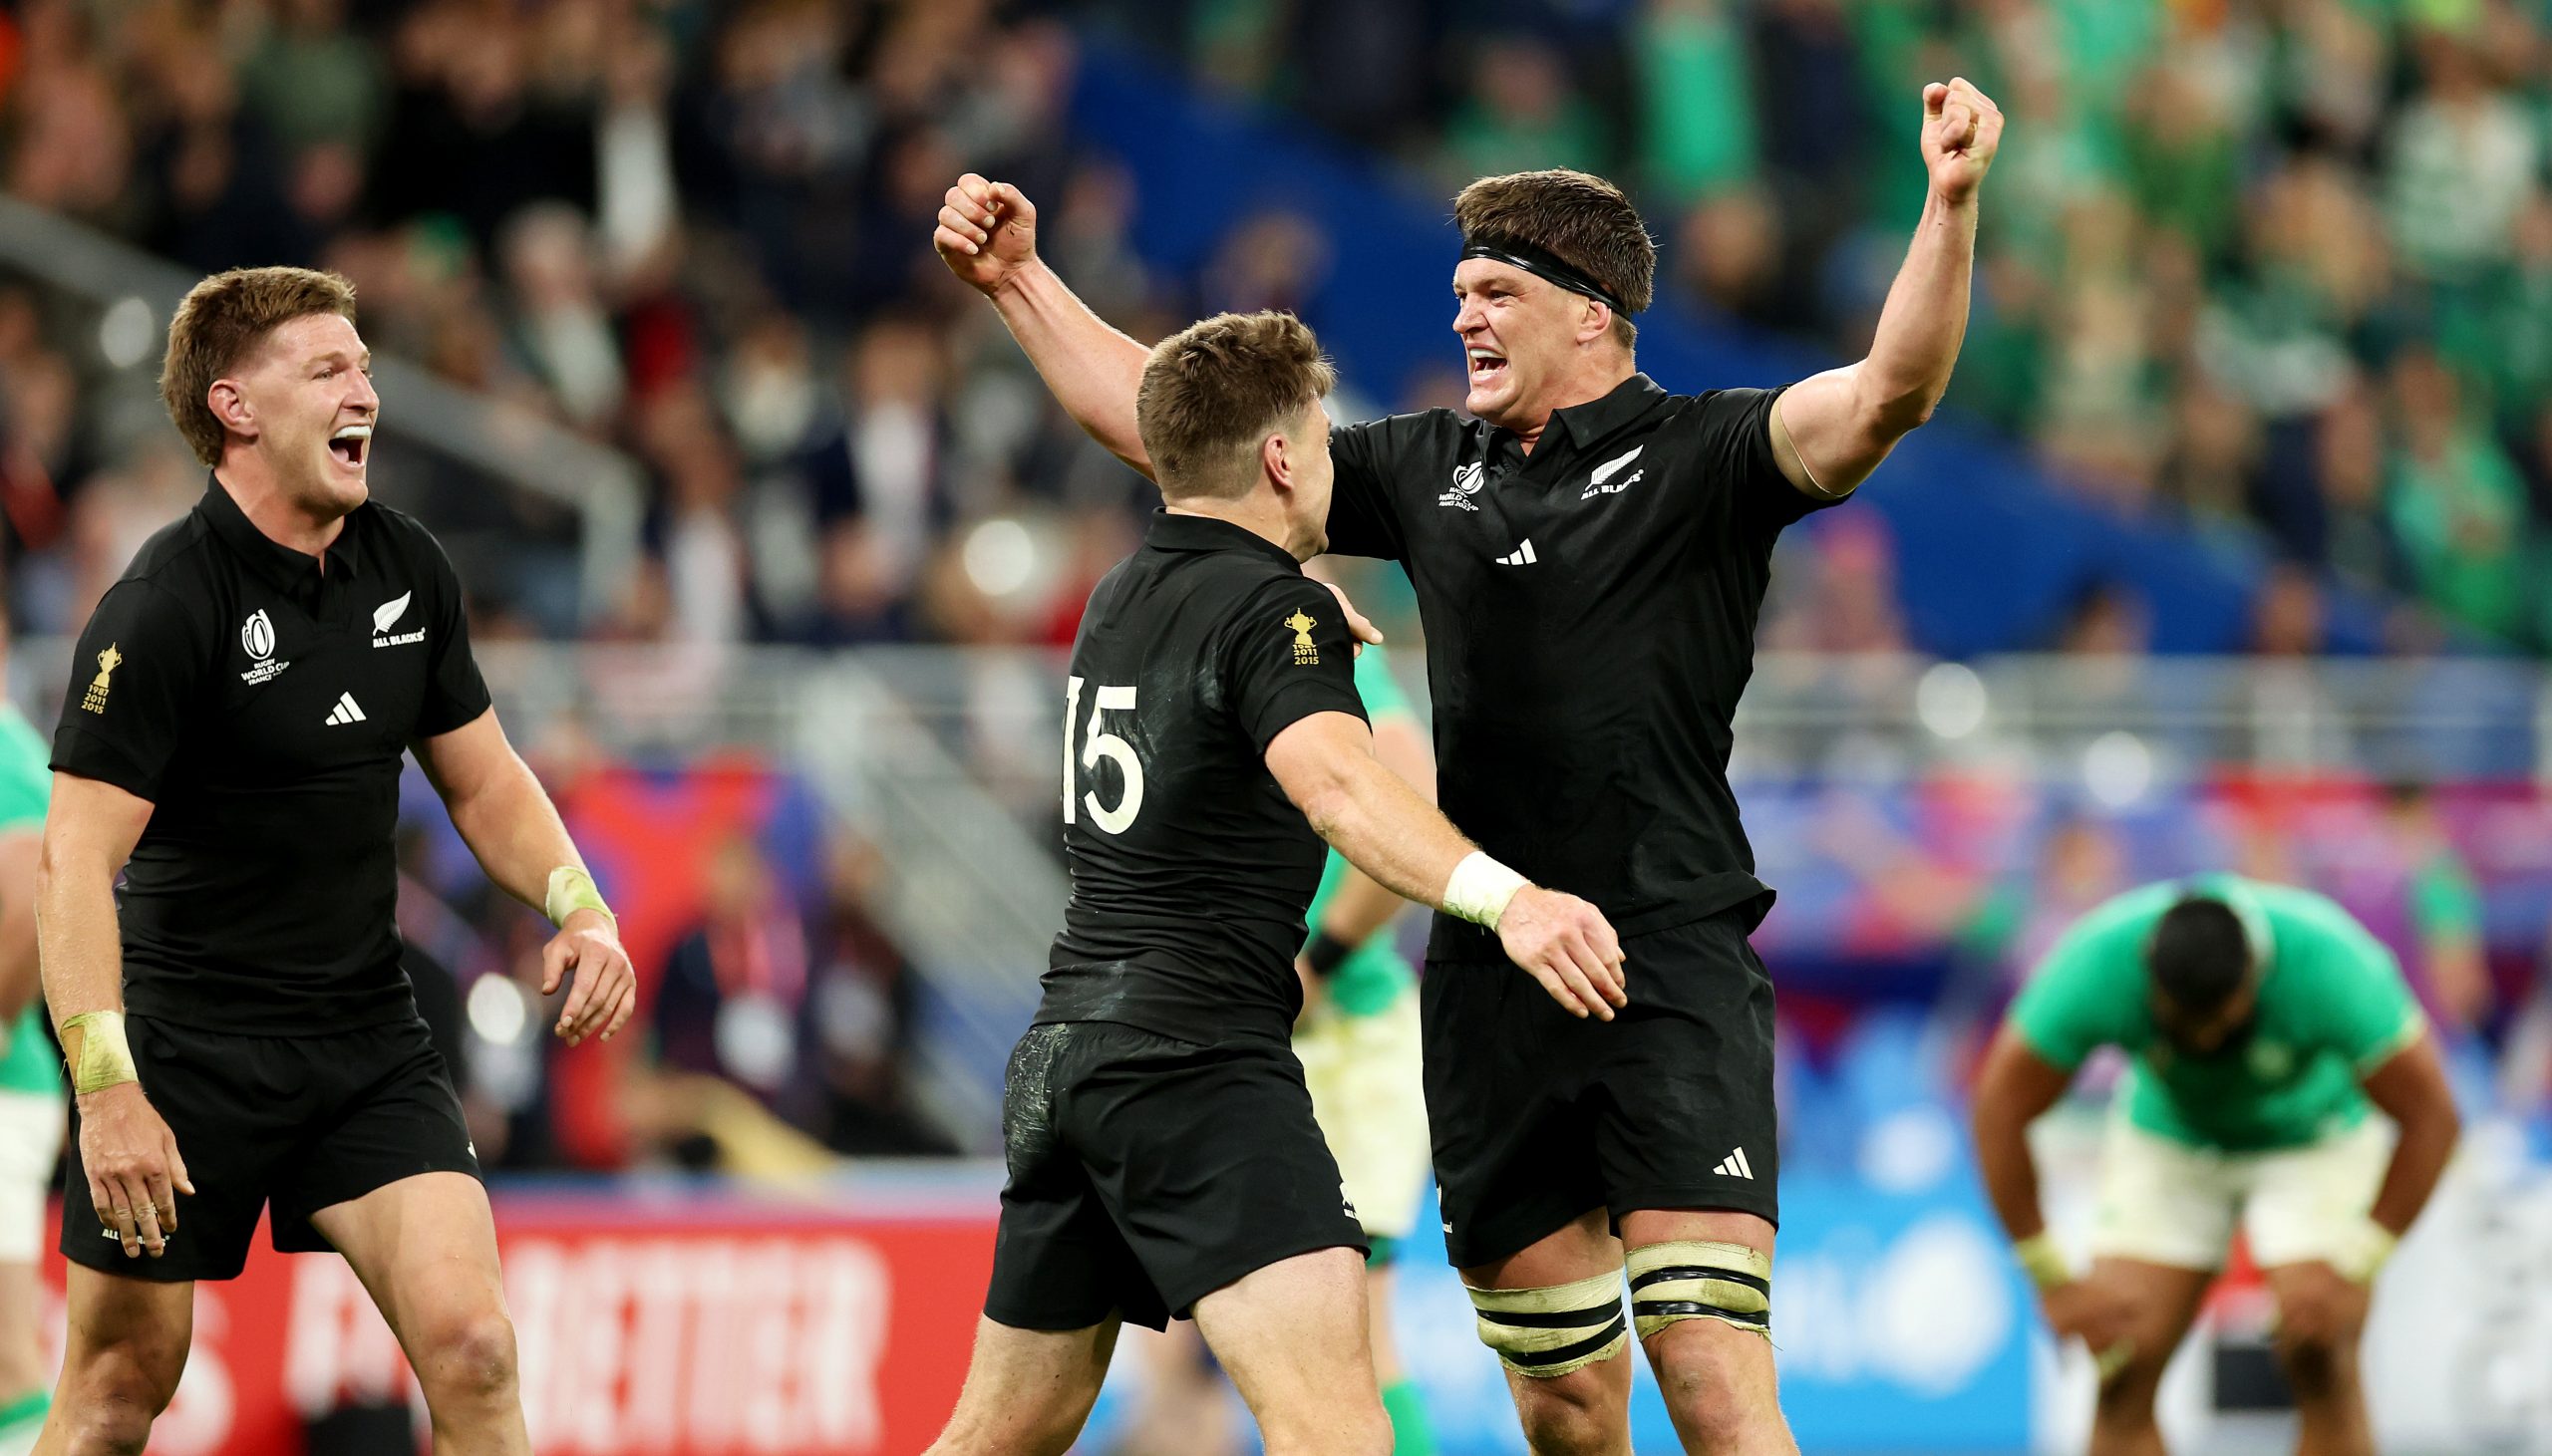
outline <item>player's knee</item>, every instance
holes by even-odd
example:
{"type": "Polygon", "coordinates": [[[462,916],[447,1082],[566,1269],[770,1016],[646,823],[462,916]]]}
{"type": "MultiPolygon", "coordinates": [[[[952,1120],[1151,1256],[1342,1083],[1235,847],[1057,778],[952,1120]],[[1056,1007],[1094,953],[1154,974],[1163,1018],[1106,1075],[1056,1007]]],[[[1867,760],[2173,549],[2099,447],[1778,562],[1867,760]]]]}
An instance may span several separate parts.
{"type": "Polygon", "coordinates": [[[431,1401],[438,1399],[475,1401],[509,1396],[516,1382],[516,1345],[513,1327],[503,1309],[490,1306],[438,1317],[420,1334],[419,1377],[431,1401]]]}
{"type": "Polygon", "coordinates": [[[1529,1449],[1544,1456],[1611,1456],[1622,1447],[1623,1435],[1619,1399],[1591,1367],[1558,1378],[1515,1381],[1518,1414],[1529,1449]]]}
{"type": "Polygon", "coordinates": [[[1261,1418],[1262,1443],[1268,1456],[1391,1456],[1395,1438],[1387,1415],[1378,1400],[1361,1402],[1352,1409],[1342,1409],[1325,1400],[1319,1408],[1287,1413],[1269,1412],[1261,1418]]]}
{"type": "Polygon", "coordinates": [[[128,1349],[69,1370],[56,1407],[69,1435],[67,1449],[75,1456],[140,1456],[148,1446],[153,1424],[172,1398],[183,1355],[178,1351],[171,1367],[162,1350],[141,1355],[128,1349]]]}
{"type": "Polygon", "coordinates": [[[2154,1423],[2157,1394],[2169,1350],[2164,1349],[2155,1355],[2138,1353],[2099,1383],[2095,1404],[2095,1419],[2104,1428],[2140,1430],[2154,1423]]]}
{"type": "Polygon", "coordinates": [[[2299,1404],[2316,1404],[2347,1396],[2356,1389],[2357,1378],[2354,1340],[2335,1338],[2281,1340],[2277,1347],[2278,1359],[2293,1396],[2299,1404]]]}
{"type": "Polygon", "coordinates": [[[1679,1426],[1704,1451],[1750,1449],[1753,1436],[1767,1418],[1777,1419],[1777,1400],[1768,1386],[1768,1368],[1759,1377],[1753,1368],[1747,1343],[1760,1343],[1761,1335],[1708,1319],[1685,1321],[1663,1328],[1649,1344],[1662,1396],[1679,1426]]]}
{"type": "Polygon", "coordinates": [[[63,1417],[69,1434],[65,1448],[70,1456],[144,1456],[157,1412],[128,1400],[111,1399],[68,1410],[63,1417]]]}
{"type": "Polygon", "coordinates": [[[77,1452],[142,1452],[154,1421],[171,1402],[188,1353],[185,1340],[159,1329],[144,1329],[104,1344],[85,1345],[77,1339],[67,1358],[62,1387],[56,1402],[73,1434],[71,1449],[77,1452]]]}

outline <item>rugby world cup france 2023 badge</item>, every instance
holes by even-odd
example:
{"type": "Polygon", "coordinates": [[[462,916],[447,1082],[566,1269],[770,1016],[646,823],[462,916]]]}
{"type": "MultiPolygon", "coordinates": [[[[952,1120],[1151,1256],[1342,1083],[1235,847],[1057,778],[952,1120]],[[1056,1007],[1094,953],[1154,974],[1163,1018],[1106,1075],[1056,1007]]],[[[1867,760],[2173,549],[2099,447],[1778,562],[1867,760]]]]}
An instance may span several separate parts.
{"type": "Polygon", "coordinates": [[[275,629],[267,611],[260,609],[253,613],[243,622],[240,632],[240,644],[252,661],[251,667],[240,675],[242,682],[252,686],[261,684],[280,674],[290,666],[289,660],[276,660],[273,656],[277,646],[275,629]]]}
{"type": "Polygon", "coordinates": [[[1483,484],[1483,465],[1479,461],[1454,466],[1451,487],[1439,496],[1438,506],[1451,506],[1474,511],[1479,508],[1473,499],[1483,484]]]}

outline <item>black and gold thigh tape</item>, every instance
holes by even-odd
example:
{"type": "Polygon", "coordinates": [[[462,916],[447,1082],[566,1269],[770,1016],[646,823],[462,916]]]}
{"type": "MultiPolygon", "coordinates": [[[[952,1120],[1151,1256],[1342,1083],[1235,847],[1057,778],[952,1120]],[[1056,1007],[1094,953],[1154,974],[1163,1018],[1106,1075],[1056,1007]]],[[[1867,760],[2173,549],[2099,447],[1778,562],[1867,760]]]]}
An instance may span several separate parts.
{"type": "Polygon", "coordinates": [[[1475,1307],[1478,1335],[1512,1371],[1533,1378],[1555,1378],[1617,1354],[1627,1345],[1627,1323],[1621,1308],[1620,1275],[1607,1273],[1562,1286],[1516,1290],[1467,1290],[1475,1307]]]}
{"type": "Polygon", "coordinates": [[[1628,1256],[1633,1314],[1640,1337],[1644,1339],[1670,1324],[1687,1318],[1715,1318],[1768,1336],[1770,1257],[1742,1244],[1707,1241],[1679,1241],[1634,1248],[1628,1256]]]}

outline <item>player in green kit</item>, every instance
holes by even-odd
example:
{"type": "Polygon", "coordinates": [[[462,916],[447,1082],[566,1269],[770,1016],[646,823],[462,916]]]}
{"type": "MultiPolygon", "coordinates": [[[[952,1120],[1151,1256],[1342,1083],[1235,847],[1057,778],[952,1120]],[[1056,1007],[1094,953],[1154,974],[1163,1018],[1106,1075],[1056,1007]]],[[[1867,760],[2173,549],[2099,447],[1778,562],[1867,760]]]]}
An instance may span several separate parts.
{"type": "MultiPolygon", "coordinates": [[[[1305,974],[1305,1011],[1293,1043],[1312,1096],[1315,1115],[1341,1171],[1344,1191],[1372,1245],[1367,1264],[1369,1329],[1377,1373],[1394,1431],[1394,1456],[1432,1456],[1435,1447],[1422,1395],[1403,1371],[1392,1332],[1391,1287],[1398,1250],[1415,1225],[1428,1176],[1431,1150],[1424,1096],[1423,1045],[1415,973],[1385,932],[1408,903],[1358,871],[1333,849],[1306,919],[1313,932],[1298,967],[1305,974]]],[[[1367,647],[1357,659],[1354,682],[1371,721],[1376,758],[1432,798],[1436,767],[1426,733],[1380,647],[1367,647]]]]}
{"type": "Polygon", "coordinates": [[[2459,1123],[2435,1042],[2389,950],[2329,899],[2310,892],[2223,875],[2150,886],[2120,895],[2087,915],[2061,940],[2021,994],[1988,1054],[1975,1095],[1975,1136],[1984,1182],[2060,1337],[2080,1338],[2099,1356],[2101,1379],[2090,1456],[2142,1456],[2163,1451],[2153,1403],[2163,1368],[2190,1326],[2238,1223],[2277,1303],[2276,1347],[2298,1407],[2302,1456],[2370,1456],[2374,1449],[2356,1355],[2376,1273],[2426,1202],[2451,1153],[2459,1123]],[[2089,1273],[2078,1273],[2049,1239],[2025,1130],[2061,1097],[2083,1060],[2100,1045],[2120,1046],[2131,1058],[2106,1135],[2089,1273]]]}
{"type": "MultiPolygon", "coordinates": [[[[37,1328],[41,1299],[37,1264],[50,1229],[45,1205],[65,1134],[65,1089],[54,1046],[46,1031],[40,996],[33,898],[42,830],[50,793],[49,744],[16,709],[0,700],[0,1028],[5,1028],[5,1049],[0,1051],[0,1456],[29,1449],[48,1412],[52,1372],[43,1366],[37,1328]]],[[[0,619],[0,643],[5,643],[5,621],[0,619]]]]}

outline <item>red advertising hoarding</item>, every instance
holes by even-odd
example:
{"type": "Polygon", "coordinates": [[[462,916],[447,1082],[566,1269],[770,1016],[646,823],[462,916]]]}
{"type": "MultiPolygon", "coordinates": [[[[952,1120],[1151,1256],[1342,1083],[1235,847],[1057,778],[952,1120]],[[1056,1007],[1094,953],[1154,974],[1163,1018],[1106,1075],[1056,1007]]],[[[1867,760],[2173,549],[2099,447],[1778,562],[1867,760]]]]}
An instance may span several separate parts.
{"type": "MultiPolygon", "coordinates": [[[[495,1205],[509,1302],[517,1331],[525,1407],[536,1450],[547,1456],[908,1456],[928,1443],[953,1406],[991,1267],[992,1214],[854,1215],[823,1204],[723,1197],[654,1200],[598,1195],[499,1196],[495,1205]]],[[[410,1399],[415,1386],[392,1335],[342,1259],[273,1254],[261,1232],[241,1280],[197,1287],[193,1352],[176,1398],[155,1431],[151,1456],[302,1456],[304,1421],[345,1405],[410,1399]]],[[[53,1256],[47,1276],[56,1307],[46,1328],[58,1338],[62,1260],[53,1256]]]]}

